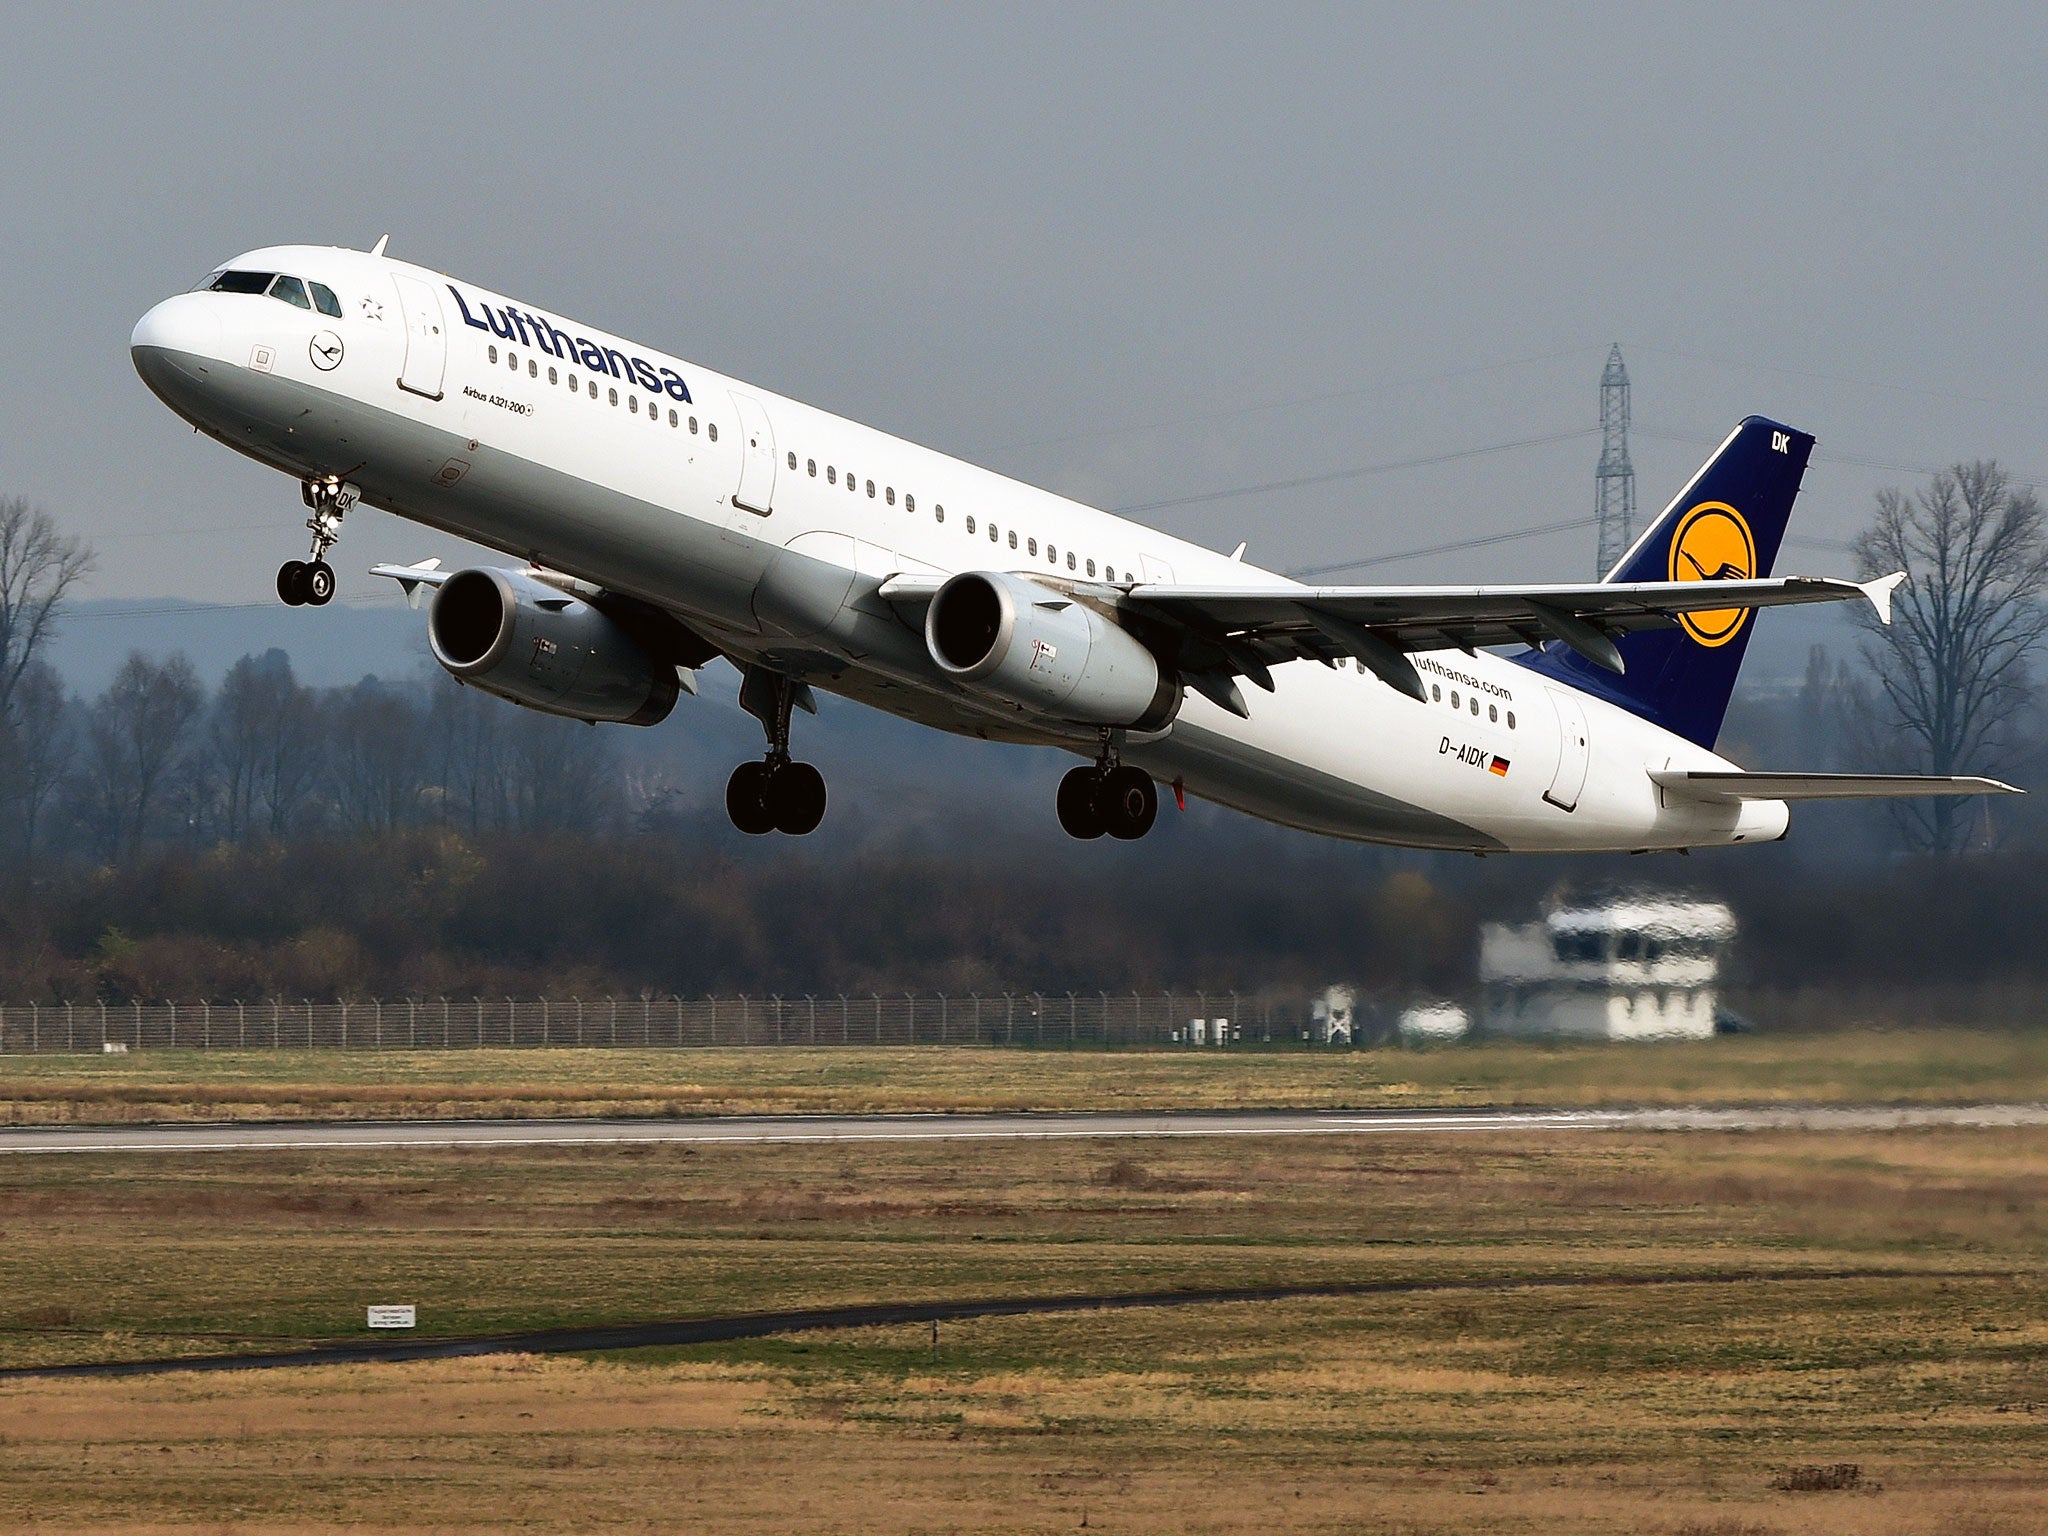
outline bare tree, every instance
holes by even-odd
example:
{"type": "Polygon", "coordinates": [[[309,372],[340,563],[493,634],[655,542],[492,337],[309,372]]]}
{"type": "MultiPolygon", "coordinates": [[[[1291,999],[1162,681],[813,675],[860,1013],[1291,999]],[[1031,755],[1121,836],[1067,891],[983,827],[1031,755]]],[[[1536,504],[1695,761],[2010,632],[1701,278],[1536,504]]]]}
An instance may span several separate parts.
{"type": "Polygon", "coordinates": [[[287,655],[275,648],[260,657],[244,656],[227,673],[210,716],[207,749],[219,790],[221,835],[236,842],[262,830],[275,838],[287,831],[319,779],[319,712],[310,691],[296,683],[287,655]]]}
{"type": "Polygon", "coordinates": [[[108,853],[130,852],[147,834],[160,796],[179,765],[191,728],[204,707],[204,691],[188,658],[176,653],[160,665],[133,651],[106,692],[93,705],[87,731],[86,810],[98,827],[101,850],[108,853]]]}
{"type": "MultiPolygon", "coordinates": [[[[1894,597],[1892,625],[1874,628],[1867,654],[1878,677],[1885,722],[1906,766],[1936,774],[1996,771],[2012,723],[2029,698],[2028,662],[2048,634],[2048,538],[2042,506],[2031,487],[2016,486],[1994,460],[1952,466],[1911,498],[1890,487],[1879,492],[1876,522],[1855,543],[1856,559],[1866,578],[1904,569],[1910,580],[1894,597]]],[[[1899,802],[1900,824],[1915,845],[1930,852],[1954,853],[1969,835],[1976,804],[1941,799],[1899,802]]]]}
{"type": "Polygon", "coordinates": [[[80,540],[62,535],[51,517],[22,497],[0,498],[0,720],[10,719],[14,696],[51,631],[58,608],[73,585],[92,568],[93,554],[80,540]]]}
{"type": "Polygon", "coordinates": [[[32,867],[44,813],[75,752],[75,733],[67,716],[67,702],[61,678],[43,661],[35,661],[20,675],[8,714],[0,716],[0,807],[7,815],[7,834],[23,871],[32,867]]]}

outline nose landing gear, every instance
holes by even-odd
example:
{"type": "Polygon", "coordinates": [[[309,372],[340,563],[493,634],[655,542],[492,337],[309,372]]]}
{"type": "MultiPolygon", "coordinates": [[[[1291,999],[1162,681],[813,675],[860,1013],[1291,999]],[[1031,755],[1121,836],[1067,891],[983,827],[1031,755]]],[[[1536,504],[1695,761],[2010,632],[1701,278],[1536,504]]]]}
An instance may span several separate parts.
{"type": "Polygon", "coordinates": [[[279,568],[276,584],[279,598],[289,606],[323,606],[333,599],[336,588],[336,576],[325,558],[327,551],[338,541],[343,518],[361,497],[358,487],[333,476],[323,480],[302,482],[302,498],[314,514],[305,523],[313,536],[310,561],[287,561],[279,568]]]}
{"type": "Polygon", "coordinates": [[[1101,755],[1093,766],[1076,767],[1062,778],[1056,798],[1056,809],[1061,827],[1076,839],[1091,840],[1107,834],[1123,841],[1143,838],[1155,822],[1158,805],[1157,789],[1150,776],[1138,768],[1118,763],[1109,731],[1104,731],[1101,755]]]}
{"type": "Polygon", "coordinates": [[[824,778],[815,766],[790,759],[790,716],[795,706],[816,712],[807,684],[760,667],[748,667],[739,697],[742,707],[762,722],[770,744],[764,760],[740,764],[729,778],[726,794],[728,814],[737,829],[752,836],[778,831],[788,835],[806,835],[820,825],[828,802],[824,778]]]}

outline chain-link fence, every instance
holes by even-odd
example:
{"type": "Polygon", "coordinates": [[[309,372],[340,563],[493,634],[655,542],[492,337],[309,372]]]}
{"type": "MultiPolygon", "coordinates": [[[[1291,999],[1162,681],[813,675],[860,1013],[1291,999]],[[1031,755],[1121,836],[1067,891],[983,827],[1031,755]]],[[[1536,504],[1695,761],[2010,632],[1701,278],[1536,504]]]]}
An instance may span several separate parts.
{"type": "Polygon", "coordinates": [[[569,1046],[603,1047],[848,1046],[955,1044],[1053,1048],[1270,1043],[1303,1039],[1308,1011],[1302,1003],[1229,994],[1100,992],[911,993],[780,997],[431,998],[342,1002],[289,1001],[0,1005],[0,1053],[46,1053],[165,1049],[440,1049],[569,1046]]]}

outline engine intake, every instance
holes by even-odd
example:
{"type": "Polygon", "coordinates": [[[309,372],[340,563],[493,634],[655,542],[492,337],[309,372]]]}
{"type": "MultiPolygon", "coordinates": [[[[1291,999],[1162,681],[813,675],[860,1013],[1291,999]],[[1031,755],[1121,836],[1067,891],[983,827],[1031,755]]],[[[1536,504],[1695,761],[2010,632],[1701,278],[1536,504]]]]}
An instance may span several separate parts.
{"type": "Polygon", "coordinates": [[[667,717],[680,691],[674,666],[656,658],[628,631],[592,604],[521,572],[494,568],[473,568],[454,573],[438,588],[429,613],[428,636],[435,659],[456,678],[530,709],[587,721],[653,725],[667,717]]]}
{"type": "Polygon", "coordinates": [[[1094,609],[1055,589],[1004,572],[967,572],[947,580],[929,604],[925,625],[928,650],[941,670],[966,687],[1033,712],[1077,723],[1156,731],[1172,721],[1182,696],[1177,681],[1138,639],[1094,609]]]}

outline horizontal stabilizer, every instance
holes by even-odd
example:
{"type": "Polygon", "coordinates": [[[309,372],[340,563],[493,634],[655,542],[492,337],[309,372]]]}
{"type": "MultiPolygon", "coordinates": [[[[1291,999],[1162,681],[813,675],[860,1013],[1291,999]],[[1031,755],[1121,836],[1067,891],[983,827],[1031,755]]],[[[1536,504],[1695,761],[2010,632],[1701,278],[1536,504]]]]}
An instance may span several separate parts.
{"type": "Polygon", "coordinates": [[[1845,773],[1756,773],[1729,771],[1656,770],[1649,776],[1663,791],[1706,802],[1777,801],[1921,797],[2024,793],[2016,787],[1990,778],[1968,776],[1855,774],[1845,773]]]}

